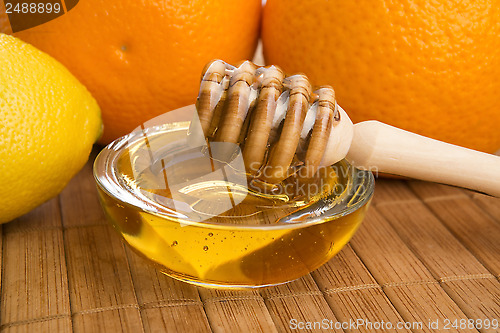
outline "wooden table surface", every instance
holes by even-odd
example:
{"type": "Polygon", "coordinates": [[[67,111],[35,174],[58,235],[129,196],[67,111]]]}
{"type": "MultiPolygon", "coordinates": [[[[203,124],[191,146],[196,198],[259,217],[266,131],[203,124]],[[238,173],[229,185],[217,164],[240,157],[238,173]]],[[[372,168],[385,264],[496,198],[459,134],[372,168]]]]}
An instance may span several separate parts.
{"type": "Polygon", "coordinates": [[[500,330],[479,328],[454,329],[453,321],[500,319],[500,200],[454,188],[422,182],[394,180],[377,180],[375,196],[364,223],[347,247],[323,267],[296,281],[282,286],[252,291],[218,291],[199,288],[171,279],[152,268],[127,248],[106,221],[98,201],[90,161],[59,196],[17,220],[1,226],[1,296],[0,329],[5,332],[185,332],[320,332],[374,332],[368,324],[415,322],[412,329],[385,329],[378,332],[496,332],[500,330]],[[355,328],[346,326],[349,322],[364,319],[365,326],[355,328]],[[429,328],[429,321],[440,324],[439,331],[429,328]],[[296,329],[308,323],[317,329],[296,329]],[[321,330],[316,322],[329,326],[321,330]],[[445,330],[444,326],[449,320],[451,329],[445,330]]]}

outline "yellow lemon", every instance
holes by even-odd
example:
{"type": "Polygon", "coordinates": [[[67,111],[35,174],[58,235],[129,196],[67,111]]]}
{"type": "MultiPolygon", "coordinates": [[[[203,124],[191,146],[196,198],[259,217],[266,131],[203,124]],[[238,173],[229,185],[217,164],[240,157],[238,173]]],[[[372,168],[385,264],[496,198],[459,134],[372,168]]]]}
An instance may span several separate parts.
{"type": "Polygon", "coordinates": [[[14,37],[0,33],[0,223],[4,223],[26,213],[59,193],[73,176],[78,172],[88,159],[92,146],[102,131],[102,122],[98,105],[86,88],[61,64],[46,54],[14,37]]]}

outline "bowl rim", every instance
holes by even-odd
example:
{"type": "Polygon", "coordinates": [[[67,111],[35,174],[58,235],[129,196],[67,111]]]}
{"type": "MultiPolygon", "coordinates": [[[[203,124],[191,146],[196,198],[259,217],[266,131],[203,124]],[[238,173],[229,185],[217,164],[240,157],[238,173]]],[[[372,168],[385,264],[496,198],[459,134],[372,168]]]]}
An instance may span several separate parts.
{"type": "MultiPolygon", "coordinates": [[[[141,205],[120,198],[113,194],[103,180],[107,176],[106,171],[110,169],[115,170],[114,165],[110,165],[110,158],[118,156],[121,151],[134,143],[149,132],[161,130],[188,130],[190,121],[183,121],[181,122],[169,123],[153,126],[143,129],[135,130],[115,140],[102,149],[94,160],[93,167],[93,174],[97,187],[111,197],[116,199],[125,205],[143,210],[150,214],[162,217],[167,217],[171,220],[176,220],[181,224],[194,226],[227,229],[263,229],[267,230],[274,229],[293,229],[328,222],[350,214],[368,204],[373,196],[375,187],[375,180],[372,172],[359,169],[353,166],[344,159],[338,163],[344,163],[349,167],[353,168],[353,172],[348,173],[350,178],[355,175],[358,186],[351,191],[353,197],[343,209],[339,210],[336,214],[330,215],[322,214],[308,220],[307,221],[257,225],[241,224],[235,224],[219,222],[195,221],[178,217],[155,210],[151,203],[136,196],[134,197],[141,205]],[[348,204],[355,199],[358,199],[352,204],[348,204]]],[[[118,185],[118,183],[112,183],[109,179],[105,179],[108,184],[118,185]]]]}

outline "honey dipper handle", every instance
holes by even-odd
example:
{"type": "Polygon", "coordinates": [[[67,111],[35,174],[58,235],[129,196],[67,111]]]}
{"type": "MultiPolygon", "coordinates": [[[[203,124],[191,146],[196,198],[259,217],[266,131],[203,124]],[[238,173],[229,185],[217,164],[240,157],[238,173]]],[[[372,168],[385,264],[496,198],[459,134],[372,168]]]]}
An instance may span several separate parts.
{"type": "Polygon", "coordinates": [[[366,121],[354,125],[354,137],[346,159],[359,168],[408,177],[466,188],[500,197],[500,157],[453,145],[419,135],[375,121],[366,121]]]}

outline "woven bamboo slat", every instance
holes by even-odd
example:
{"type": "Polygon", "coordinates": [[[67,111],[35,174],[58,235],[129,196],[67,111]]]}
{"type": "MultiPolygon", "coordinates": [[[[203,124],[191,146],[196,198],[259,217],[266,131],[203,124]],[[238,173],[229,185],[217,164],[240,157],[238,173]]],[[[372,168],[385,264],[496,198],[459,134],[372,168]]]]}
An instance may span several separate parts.
{"type": "MultiPolygon", "coordinates": [[[[378,180],[375,197],[366,219],[352,241],[335,257],[316,271],[291,283],[266,289],[249,291],[228,291],[204,289],[186,284],[163,275],[127,247],[107,223],[98,202],[90,161],[59,196],[17,220],[1,227],[0,331],[5,332],[230,332],[374,332],[365,325],[356,329],[317,326],[325,323],[333,325],[361,319],[370,322],[421,322],[422,328],[385,329],[384,332],[437,332],[427,326],[429,321],[463,319],[494,319],[500,317],[500,200],[440,185],[401,180],[378,180]],[[310,329],[294,330],[297,323],[317,325],[310,329]]],[[[450,329],[445,332],[494,332],[494,329],[450,329]]]]}

